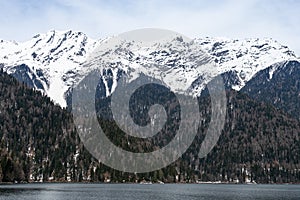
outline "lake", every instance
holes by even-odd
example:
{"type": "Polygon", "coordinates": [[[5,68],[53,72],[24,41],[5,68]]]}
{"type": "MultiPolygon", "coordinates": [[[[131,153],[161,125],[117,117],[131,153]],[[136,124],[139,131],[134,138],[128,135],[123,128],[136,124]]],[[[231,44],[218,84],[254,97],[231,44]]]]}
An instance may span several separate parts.
{"type": "Polygon", "coordinates": [[[28,184],[6,185],[0,185],[0,200],[82,200],[88,199],[113,200],[154,200],[158,199],[173,200],[213,200],[217,199],[228,200],[243,200],[247,199],[268,200],[277,200],[281,199],[288,200],[300,200],[300,185],[250,185],[196,184],[154,184],[150,185],[134,184],[67,184],[63,183],[55,184],[50,184],[28,184]]]}

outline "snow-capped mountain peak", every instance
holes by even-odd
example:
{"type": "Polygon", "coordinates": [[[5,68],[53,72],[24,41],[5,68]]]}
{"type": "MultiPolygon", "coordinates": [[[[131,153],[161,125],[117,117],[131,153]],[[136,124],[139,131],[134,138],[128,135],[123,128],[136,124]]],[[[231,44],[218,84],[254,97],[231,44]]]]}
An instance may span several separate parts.
{"type": "MultiPolygon", "coordinates": [[[[129,78],[129,81],[134,80],[142,74],[160,80],[175,91],[180,93],[191,92],[191,95],[197,95],[202,88],[198,88],[196,92],[195,88],[190,88],[193,82],[200,76],[205,76],[212,77],[217,75],[217,69],[213,69],[207,65],[214,64],[212,59],[204,52],[198,44],[190,40],[175,35],[158,42],[146,42],[146,43],[135,41],[119,40],[112,37],[111,41],[114,45],[113,52],[110,46],[101,45],[101,47],[96,50],[95,57],[91,57],[88,62],[89,68],[99,67],[99,63],[103,66],[104,72],[102,75],[104,77],[103,81],[106,88],[106,95],[109,95],[114,91],[107,87],[110,84],[107,82],[116,82],[118,74],[125,72],[129,78]],[[107,76],[107,71],[109,71],[107,76]]],[[[115,84],[112,84],[111,88],[115,88],[115,84]]]]}
{"type": "Polygon", "coordinates": [[[39,83],[39,86],[33,84],[37,89],[41,89],[53,99],[62,106],[66,106],[64,97],[64,93],[68,88],[74,84],[74,77],[79,68],[79,64],[83,62],[91,51],[94,49],[98,41],[88,38],[83,32],[65,31],[55,31],[53,30],[46,33],[36,35],[30,40],[22,43],[0,42],[0,63],[4,64],[4,69],[9,73],[15,74],[16,70],[15,66],[24,65],[28,66],[27,73],[30,78],[34,76],[39,83]],[[68,74],[68,78],[64,77],[68,74]]]}
{"type": "Polygon", "coordinates": [[[203,88],[204,84],[208,82],[214,75],[230,72],[236,75],[236,79],[231,87],[237,90],[241,89],[257,72],[266,68],[275,63],[284,61],[297,59],[296,55],[287,47],[282,45],[275,40],[266,38],[262,39],[250,39],[238,40],[222,38],[200,38],[190,41],[186,41],[185,38],[175,36],[156,43],[150,44],[146,46],[134,41],[125,41],[117,44],[120,46],[112,48],[102,48],[101,58],[97,57],[93,58],[93,53],[99,44],[104,45],[108,39],[102,40],[95,40],[90,38],[82,32],[69,31],[60,31],[52,30],[45,33],[36,35],[31,39],[25,42],[19,43],[11,41],[0,40],[0,67],[17,78],[27,83],[31,86],[44,92],[63,107],[66,107],[65,92],[93,69],[93,63],[102,63],[103,79],[106,88],[106,95],[110,95],[116,85],[117,76],[121,71],[126,73],[132,80],[143,74],[156,78],[162,81],[167,85],[176,90],[190,91],[194,95],[198,95],[203,88]],[[217,69],[212,70],[198,63],[207,63],[213,61],[217,69]],[[203,56],[202,49],[210,58],[203,56]],[[84,63],[88,60],[89,64],[84,63]]]}
{"type": "Polygon", "coordinates": [[[211,38],[207,37],[202,39],[196,39],[197,42],[201,44],[202,48],[215,58],[215,62],[219,65],[219,72],[222,73],[226,72],[230,70],[235,72],[239,79],[239,84],[233,86],[234,89],[239,90],[259,71],[266,68],[271,65],[275,63],[284,61],[289,60],[294,60],[296,57],[295,53],[286,46],[282,45],[278,42],[270,38],[265,38],[261,39],[257,38],[251,38],[242,40],[221,38],[211,38]]]}

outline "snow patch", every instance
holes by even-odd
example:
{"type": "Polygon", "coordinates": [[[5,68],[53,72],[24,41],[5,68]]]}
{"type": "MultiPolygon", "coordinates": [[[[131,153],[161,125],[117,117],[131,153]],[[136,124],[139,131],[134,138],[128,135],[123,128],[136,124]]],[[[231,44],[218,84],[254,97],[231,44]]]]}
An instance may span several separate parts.
{"type": "MultiPolygon", "coordinates": [[[[160,80],[173,90],[179,92],[183,92],[189,90],[194,97],[199,94],[204,87],[214,76],[230,71],[236,71],[239,80],[237,85],[232,85],[232,89],[239,90],[259,71],[267,68],[273,64],[297,58],[294,52],[272,39],[268,38],[257,39],[253,38],[241,40],[224,38],[200,38],[189,41],[174,35],[174,37],[166,38],[154,44],[149,42],[146,46],[142,42],[126,41],[116,41],[118,47],[115,52],[108,46],[96,55],[103,55],[94,58],[92,53],[100,43],[104,48],[110,38],[102,40],[95,40],[88,37],[83,33],[71,31],[59,31],[53,30],[46,33],[36,35],[30,40],[22,43],[0,40],[0,62],[4,65],[3,69],[9,73],[13,73],[13,67],[17,65],[26,64],[37,78],[37,70],[42,70],[45,78],[50,85],[48,87],[45,80],[39,79],[42,83],[48,96],[63,107],[66,107],[65,92],[86,75],[101,64],[108,63],[108,65],[103,65],[103,68],[111,68],[112,74],[112,84],[110,89],[108,83],[103,79],[108,96],[117,86],[117,78],[119,70],[125,72],[129,77],[131,82],[143,74],[160,80]],[[200,77],[204,77],[199,84],[191,87],[192,83],[200,77]],[[208,54],[213,60],[206,60],[201,50],[208,54]],[[207,63],[214,61],[216,69],[211,69],[207,63]],[[88,65],[84,64],[87,59],[93,62],[88,65]]],[[[276,66],[269,71],[269,78],[272,79],[276,66]]]]}

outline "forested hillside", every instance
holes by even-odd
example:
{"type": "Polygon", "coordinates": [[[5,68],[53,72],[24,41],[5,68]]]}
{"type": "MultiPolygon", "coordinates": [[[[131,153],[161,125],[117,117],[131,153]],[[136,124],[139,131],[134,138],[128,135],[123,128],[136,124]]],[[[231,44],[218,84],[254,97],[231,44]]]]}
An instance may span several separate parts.
{"type": "MultiPolygon", "coordinates": [[[[227,92],[228,98],[227,117],[224,130],[216,146],[206,158],[201,159],[197,157],[200,145],[205,135],[210,116],[210,98],[206,97],[199,100],[200,109],[202,114],[207,120],[203,121],[198,134],[193,144],[181,158],[171,165],[161,170],[144,174],[132,174],[120,172],[105,166],[94,159],[85,149],[78,136],[74,127],[71,114],[66,110],[55,104],[47,97],[39,92],[30,89],[25,85],[18,82],[12,77],[0,71],[0,80],[0,182],[67,181],[87,181],[138,182],[144,179],[155,181],[160,180],[166,182],[194,182],[198,180],[203,181],[244,182],[255,181],[259,183],[265,183],[300,182],[300,123],[274,107],[265,103],[259,103],[240,93],[232,91],[227,92]]],[[[128,146],[127,142],[115,137],[109,137],[124,148],[134,151],[141,148],[137,146],[128,146]]],[[[117,130],[113,122],[100,122],[113,130],[117,130]]],[[[166,139],[171,138],[174,133],[170,130],[165,134],[166,139]]]]}

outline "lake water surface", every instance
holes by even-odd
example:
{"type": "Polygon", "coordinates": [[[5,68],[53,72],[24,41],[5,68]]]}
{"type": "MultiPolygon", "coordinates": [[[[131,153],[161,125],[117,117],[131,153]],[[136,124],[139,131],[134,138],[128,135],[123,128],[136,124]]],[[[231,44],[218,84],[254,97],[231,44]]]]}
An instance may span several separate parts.
{"type": "Polygon", "coordinates": [[[300,200],[300,185],[234,185],[212,184],[155,184],[151,185],[129,184],[62,184],[30,184],[8,185],[0,185],[0,200],[83,200],[87,199],[114,200],[158,200],[162,199],[169,200],[216,200],[243,200],[247,199],[256,200],[300,200]]]}

